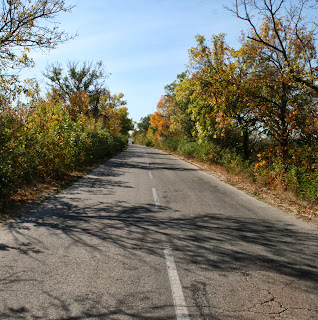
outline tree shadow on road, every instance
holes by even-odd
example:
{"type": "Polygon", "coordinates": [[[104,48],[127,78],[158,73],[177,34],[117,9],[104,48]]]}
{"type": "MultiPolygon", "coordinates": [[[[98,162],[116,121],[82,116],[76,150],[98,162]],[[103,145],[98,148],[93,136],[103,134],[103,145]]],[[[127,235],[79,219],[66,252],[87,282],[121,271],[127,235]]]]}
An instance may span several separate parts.
{"type": "MultiPolygon", "coordinates": [[[[113,160],[111,166],[102,166],[61,194],[38,206],[20,220],[8,225],[6,230],[11,234],[12,244],[0,243],[0,254],[5,258],[5,254],[15,252],[22,256],[27,265],[27,259],[36,259],[44,262],[48,254],[54,255],[54,245],[64,244],[70,248],[83,247],[102,255],[106,251],[100,249],[109,246],[119,248],[129,260],[140,254],[163,258],[163,244],[169,242],[175,253],[177,264],[186,270],[195,264],[199,270],[225,273],[250,270],[263,270],[308,282],[308,290],[314,292],[318,281],[318,268],[317,264],[318,248],[317,233],[304,233],[291,225],[276,224],[269,220],[258,218],[242,218],[238,216],[228,216],[215,212],[199,212],[194,215],[189,214],[181,217],[180,213],[170,207],[156,206],[152,203],[128,204],[122,201],[108,203],[102,200],[97,201],[93,204],[88,204],[77,195],[84,190],[88,194],[112,195],[116,188],[133,188],[122,178],[126,173],[125,169],[145,170],[142,158],[137,159],[127,152],[113,160]]],[[[98,301],[86,302],[90,305],[82,310],[81,316],[72,317],[65,301],[56,296],[51,302],[60,308],[63,315],[60,319],[83,319],[88,318],[111,319],[119,315],[131,319],[161,319],[154,314],[159,310],[142,310],[130,312],[121,308],[119,300],[117,307],[107,311],[98,309],[98,301]]],[[[0,315],[0,319],[38,319],[39,315],[25,307],[15,309],[9,306],[0,315]]],[[[8,280],[3,277],[0,281],[0,286],[5,287],[8,280]]],[[[145,259],[143,263],[148,264],[151,259],[145,259]]],[[[21,279],[22,283],[28,279],[21,279]]]]}
{"type": "Polygon", "coordinates": [[[46,230],[48,235],[53,233],[53,237],[62,237],[67,238],[75,245],[87,246],[91,249],[97,250],[100,245],[110,244],[129,251],[133,255],[136,249],[157,256],[162,256],[163,243],[169,241],[186,264],[195,264],[205,270],[214,271],[235,271],[247,268],[267,268],[274,272],[309,281],[318,282],[317,251],[317,238],[315,234],[305,233],[290,226],[276,225],[270,221],[253,218],[248,219],[244,218],[225,216],[214,212],[199,213],[195,216],[186,218],[176,217],[179,213],[167,207],[157,207],[152,204],[143,204],[131,206],[119,201],[108,205],[102,202],[98,203],[93,206],[86,206],[79,201],[78,205],[72,198],[72,203],[55,198],[41,207],[41,215],[37,214],[30,216],[23,221],[11,224],[8,228],[16,240],[16,244],[10,247],[0,243],[0,250],[6,251],[16,249],[25,255],[30,247],[30,254],[45,252],[46,249],[37,238],[28,236],[28,229],[34,227],[46,230]]]}

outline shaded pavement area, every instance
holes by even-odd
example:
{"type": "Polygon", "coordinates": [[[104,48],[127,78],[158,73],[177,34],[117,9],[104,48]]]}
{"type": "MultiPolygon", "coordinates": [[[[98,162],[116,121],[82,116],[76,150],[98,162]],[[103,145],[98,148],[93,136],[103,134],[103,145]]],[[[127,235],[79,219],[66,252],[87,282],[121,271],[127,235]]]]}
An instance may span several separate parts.
{"type": "Polygon", "coordinates": [[[300,230],[292,224],[283,224],[255,216],[225,215],[219,210],[214,212],[213,205],[195,213],[184,214],[172,204],[168,205],[154,206],[148,175],[150,169],[154,176],[163,170],[189,175],[198,172],[195,168],[177,166],[163,154],[147,150],[147,156],[153,162],[147,167],[142,149],[135,146],[100,167],[65,191],[31,210],[24,217],[0,230],[0,319],[175,319],[174,308],[162,249],[165,242],[171,243],[184,289],[191,319],[282,319],[302,314],[304,319],[313,319],[318,313],[317,307],[318,269],[317,265],[318,247],[317,233],[312,229],[300,230]],[[276,281],[282,281],[282,286],[271,291],[262,287],[262,282],[274,287],[276,281]],[[276,293],[286,300],[278,302],[276,293]],[[269,308],[270,303],[278,306],[269,308]]]}

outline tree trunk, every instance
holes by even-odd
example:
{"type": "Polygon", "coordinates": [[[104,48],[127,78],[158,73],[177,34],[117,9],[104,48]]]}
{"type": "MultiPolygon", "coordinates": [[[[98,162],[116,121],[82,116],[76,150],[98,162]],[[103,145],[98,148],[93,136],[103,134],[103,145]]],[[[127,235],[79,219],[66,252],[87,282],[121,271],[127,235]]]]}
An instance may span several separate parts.
{"type": "Polygon", "coordinates": [[[287,158],[288,154],[289,136],[289,132],[287,120],[288,102],[288,85],[287,85],[283,83],[282,87],[282,91],[280,112],[279,116],[281,125],[280,135],[279,139],[281,148],[282,148],[282,154],[284,162],[286,163],[287,158]]]}
{"type": "Polygon", "coordinates": [[[243,128],[243,154],[244,160],[249,160],[250,155],[249,140],[249,131],[247,127],[243,128]]]}

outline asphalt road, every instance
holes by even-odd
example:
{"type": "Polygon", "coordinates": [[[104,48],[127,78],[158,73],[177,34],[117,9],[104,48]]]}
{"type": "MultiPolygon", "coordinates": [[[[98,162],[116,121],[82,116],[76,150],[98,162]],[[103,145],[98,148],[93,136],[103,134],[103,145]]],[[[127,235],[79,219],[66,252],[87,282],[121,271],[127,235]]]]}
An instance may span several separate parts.
{"type": "Polygon", "coordinates": [[[160,319],[225,319],[282,319],[295,320],[318,319],[318,232],[313,227],[252,198],[194,167],[163,152],[131,144],[127,150],[98,168],[66,190],[30,210],[23,218],[0,229],[0,319],[137,319],[141,320],[160,319]]]}

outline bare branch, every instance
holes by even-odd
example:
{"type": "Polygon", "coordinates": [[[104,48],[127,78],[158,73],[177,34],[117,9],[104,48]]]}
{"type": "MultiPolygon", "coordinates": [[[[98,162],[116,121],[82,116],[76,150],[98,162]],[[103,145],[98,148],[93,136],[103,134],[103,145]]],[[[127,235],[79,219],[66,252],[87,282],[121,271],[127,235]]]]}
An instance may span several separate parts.
{"type": "Polygon", "coordinates": [[[15,66],[27,64],[28,60],[24,49],[28,48],[49,49],[55,48],[59,44],[73,38],[67,35],[64,31],[60,31],[54,21],[57,15],[63,12],[70,12],[74,6],[67,6],[65,0],[9,0],[11,1],[2,0],[0,11],[0,53],[2,57],[0,64],[1,67],[15,66]],[[18,53],[20,49],[20,54],[18,53]]]}

